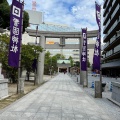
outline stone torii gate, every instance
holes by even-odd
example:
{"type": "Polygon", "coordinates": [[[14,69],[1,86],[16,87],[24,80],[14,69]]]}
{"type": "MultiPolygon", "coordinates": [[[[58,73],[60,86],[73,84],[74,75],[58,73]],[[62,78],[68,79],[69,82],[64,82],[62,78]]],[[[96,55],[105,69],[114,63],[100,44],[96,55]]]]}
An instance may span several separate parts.
{"type": "MultiPolygon", "coordinates": [[[[38,28],[37,37],[40,37],[39,38],[39,45],[44,49],[61,49],[59,48],[63,47],[61,44],[55,44],[51,45],[45,44],[46,42],[46,38],[59,38],[65,40],[67,38],[78,38],[79,40],[79,44],[71,44],[73,45],[68,44],[64,45],[64,48],[65,49],[78,49],[80,50],[80,54],[81,54],[82,44],[83,44],[82,39],[82,34],[80,30],[72,29],[70,32],[69,28],[63,30],[59,29],[58,28],[58,32],[55,28],[55,30],[50,30],[47,28],[51,28],[47,25],[46,29],[42,30],[38,25],[39,30],[38,28]]],[[[37,75],[36,84],[40,84],[43,83],[44,66],[44,61],[45,51],[41,52],[43,53],[39,53],[38,62],[37,71],[37,75]]],[[[29,36],[31,36],[36,37],[36,27],[29,27],[25,29],[29,36]]],[[[83,86],[83,82],[86,81],[87,77],[86,71],[80,71],[80,85],[81,83],[83,86]]],[[[90,38],[98,36],[97,35],[97,31],[99,30],[94,30],[90,31],[87,31],[87,37],[90,38]]],[[[94,44],[88,44],[88,47],[89,49],[93,49],[94,48],[94,44]]],[[[44,25],[43,23],[42,25],[44,25]]]]}

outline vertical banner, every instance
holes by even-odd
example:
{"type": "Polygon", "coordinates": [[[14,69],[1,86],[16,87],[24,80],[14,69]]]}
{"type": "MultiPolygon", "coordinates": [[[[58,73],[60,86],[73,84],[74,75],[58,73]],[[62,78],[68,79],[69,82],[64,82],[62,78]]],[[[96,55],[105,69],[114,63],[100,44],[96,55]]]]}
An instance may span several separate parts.
{"type": "Polygon", "coordinates": [[[13,0],[11,7],[10,20],[10,39],[9,50],[8,61],[8,65],[13,67],[17,67],[19,66],[19,62],[20,46],[21,41],[22,33],[21,35],[22,29],[22,3],[19,2],[15,0],[13,0]]]}
{"type": "Polygon", "coordinates": [[[94,51],[93,64],[93,70],[100,70],[100,55],[101,49],[100,51],[101,43],[101,12],[100,14],[101,10],[101,6],[96,3],[95,2],[96,14],[96,20],[99,28],[96,41],[94,51]]]}
{"type": "Polygon", "coordinates": [[[82,35],[83,43],[81,55],[81,70],[83,71],[87,71],[87,29],[82,29],[82,35]]]}

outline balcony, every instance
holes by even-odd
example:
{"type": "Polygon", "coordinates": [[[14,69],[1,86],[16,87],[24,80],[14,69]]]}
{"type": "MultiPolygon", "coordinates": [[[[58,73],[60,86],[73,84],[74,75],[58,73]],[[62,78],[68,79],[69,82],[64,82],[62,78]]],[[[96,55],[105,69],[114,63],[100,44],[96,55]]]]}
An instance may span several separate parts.
{"type": "MultiPolygon", "coordinates": [[[[109,14],[109,12],[106,12],[106,14],[104,18],[103,23],[105,25],[107,21],[109,14]]],[[[103,16],[104,16],[104,15],[103,14],[103,16]]]]}
{"type": "Polygon", "coordinates": [[[107,23],[104,28],[103,31],[104,35],[106,33],[110,26],[114,21],[115,20],[116,20],[118,16],[117,16],[119,13],[120,9],[120,5],[118,4],[116,8],[112,14],[111,21],[110,18],[107,22],[107,23]]]}
{"type": "Polygon", "coordinates": [[[108,51],[112,49],[116,46],[120,45],[120,34],[116,35],[116,33],[110,40],[110,41],[109,45],[104,46],[104,51],[108,51]]]}
{"type": "Polygon", "coordinates": [[[115,59],[111,60],[113,59],[107,60],[107,63],[106,61],[103,65],[102,63],[102,68],[107,68],[111,67],[109,68],[114,67],[118,67],[120,64],[120,59],[116,59],[118,58],[115,59]]]}
{"type": "Polygon", "coordinates": [[[108,32],[109,35],[114,29],[115,29],[118,24],[118,21],[116,20],[108,32]]]}
{"type": "Polygon", "coordinates": [[[120,30],[118,31],[117,32],[117,38],[120,37],[120,30]]]}
{"type": "Polygon", "coordinates": [[[106,14],[109,10],[109,8],[112,4],[112,0],[108,0],[105,8],[104,8],[104,6],[102,7],[105,9],[103,15],[104,16],[106,16],[106,14]]]}
{"type": "Polygon", "coordinates": [[[108,42],[104,45],[103,49],[104,49],[109,46],[109,42],[108,42]]]}
{"type": "Polygon", "coordinates": [[[110,23],[110,19],[109,19],[106,25],[103,30],[103,32],[105,35],[107,31],[105,30],[107,30],[106,27],[107,29],[110,23]]]}
{"type": "Polygon", "coordinates": [[[120,5],[118,4],[111,16],[111,19],[113,19],[113,18],[118,11],[119,13],[120,5]]]}
{"type": "Polygon", "coordinates": [[[103,13],[103,16],[105,16],[103,21],[103,25],[105,25],[109,17],[111,16],[112,12],[114,12],[117,6],[118,5],[120,5],[115,1],[117,0],[113,0],[113,3],[111,3],[112,1],[109,2],[114,5],[111,5],[113,6],[108,9],[108,12],[105,12],[108,14],[104,15],[103,13]]]}
{"type": "Polygon", "coordinates": [[[116,35],[114,35],[110,40],[110,44],[114,42],[116,38],[116,35]]]}
{"type": "Polygon", "coordinates": [[[119,59],[120,54],[120,50],[118,50],[118,51],[111,54],[108,53],[106,57],[103,59],[105,60],[109,61],[107,60],[119,59]]]}
{"type": "Polygon", "coordinates": [[[106,57],[107,57],[113,54],[113,51],[111,50],[106,53],[106,57]]]}
{"type": "MultiPolygon", "coordinates": [[[[104,37],[104,42],[108,41],[106,40],[109,39],[116,33],[116,32],[119,28],[119,24],[120,22],[119,22],[116,20],[109,30],[108,32],[104,37]]],[[[120,20],[119,19],[119,21],[120,21],[120,20]]]]}
{"type": "Polygon", "coordinates": [[[105,34],[105,37],[104,35],[103,40],[105,40],[107,38],[108,34],[105,34]]]}
{"type": "Polygon", "coordinates": [[[106,6],[108,1],[106,0],[105,0],[103,6],[104,9],[106,6]]]}
{"type": "Polygon", "coordinates": [[[120,52],[120,45],[116,46],[114,49],[114,53],[118,52],[119,50],[120,52]]]}
{"type": "Polygon", "coordinates": [[[116,0],[113,0],[112,5],[113,6],[115,4],[116,0]]]}
{"type": "Polygon", "coordinates": [[[110,12],[112,8],[111,6],[110,6],[107,12],[106,11],[106,14],[105,14],[104,15],[105,11],[104,9],[103,15],[104,17],[108,15],[105,15],[108,13],[110,13],[110,12]]]}

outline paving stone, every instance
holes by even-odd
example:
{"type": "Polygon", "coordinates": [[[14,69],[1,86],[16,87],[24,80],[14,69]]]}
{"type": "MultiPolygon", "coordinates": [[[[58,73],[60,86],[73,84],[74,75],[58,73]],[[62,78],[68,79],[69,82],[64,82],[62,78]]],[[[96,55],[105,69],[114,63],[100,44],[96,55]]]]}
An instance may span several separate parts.
{"type": "Polygon", "coordinates": [[[17,101],[12,105],[2,111],[0,111],[0,120],[50,120],[100,120],[109,120],[114,117],[114,120],[118,120],[120,117],[120,109],[118,108],[105,98],[101,99],[95,99],[93,96],[94,90],[90,88],[83,89],[80,85],[77,84],[73,78],[70,78],[66,73],[65,75],[61,73],[44,84],[40,87],[25,96],[18,101],[17,101]]]}

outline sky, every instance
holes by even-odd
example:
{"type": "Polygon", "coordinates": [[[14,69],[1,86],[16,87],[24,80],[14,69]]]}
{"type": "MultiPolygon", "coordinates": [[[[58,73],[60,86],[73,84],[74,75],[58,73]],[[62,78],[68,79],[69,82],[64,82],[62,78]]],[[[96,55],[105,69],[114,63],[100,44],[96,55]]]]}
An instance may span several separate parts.
{"type": "MultiPolygon", "coordinates": [[[[44,13],[44,22],[48,22],[61,24],[65,24],[71,27],[79,28],[79,29],[88,27],[86,28],[89,30],[93,30],[98,29],[98,26],[96,21],[95,10],[95,0],[36,0],[37,5],[36,6],[36,11],[40,11],[44,13]]],[[[25,4],[25,9],[27,9],[32,10],[32,0],[24,0],[25,4]]],[[[102,8],[104,0],[96,0],[97,3],[101,5],[101,8],[102,8]]],[[[102,26],[102,20],[103,22],[102,15],[103,9],[101,9],[101,24],[102,26]]],[[[9,4],[13,3],[12,2],[12,0],[8,0],[9,4]]]]}

